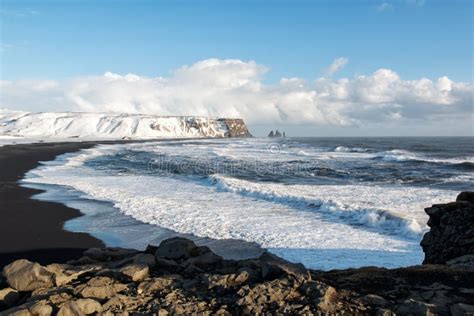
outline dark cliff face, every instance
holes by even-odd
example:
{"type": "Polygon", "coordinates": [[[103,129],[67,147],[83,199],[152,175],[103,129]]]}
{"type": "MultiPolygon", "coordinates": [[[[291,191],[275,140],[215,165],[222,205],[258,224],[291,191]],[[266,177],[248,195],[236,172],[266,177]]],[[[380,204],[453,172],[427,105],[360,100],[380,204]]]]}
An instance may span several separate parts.
{"type": "Polygon", "coordinates": [[[235,137],[252,137],[252,136],[247,128],[243,119],[230,119],[226,118],[224,119],[219,119],[219,121],[223,122],[227,125],[228,131],[226,134],[226,137],[234,138],[235,137]]]}
{"type": "Polygon", "coordinates": [[[430,231],[424,235],[421,245],[425,254],[424,264],[444,264],[448,261],[463,256],[470,255],[474,255],[474,192],[463,192],[457,198],[456,202],[444,204],[437,204],[424,210],[429,216],[428,226],[430,226],[430,231]]]}

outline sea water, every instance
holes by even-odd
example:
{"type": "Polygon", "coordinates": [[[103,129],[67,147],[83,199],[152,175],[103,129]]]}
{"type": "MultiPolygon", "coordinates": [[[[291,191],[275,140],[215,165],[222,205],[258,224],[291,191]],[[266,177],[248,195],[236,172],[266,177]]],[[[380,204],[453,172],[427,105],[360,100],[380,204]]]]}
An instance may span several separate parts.
{"type": "Polygon", "coordinates": [[[366,266],[398,267],[422,263],[423,255],[419,242],[427,229],[424,208],[436,203],[452,202],[461,190],[474,190],[474,145],[471,138],[254,138],[239,139],[187,140],[106,145],[63,155],[29,172],[24,182],[30,185],[48,185],[57,192],[41,198],[72,203],[87,215],[67,223],[66,228],[73,231],[86,231],[104,240],[110,245],[143,248],[149,243],[156,243],[175,232],[215,240],[239,240],[258,245],[288,260],[302,263],[311,268],[326,269],[366,266]]]}

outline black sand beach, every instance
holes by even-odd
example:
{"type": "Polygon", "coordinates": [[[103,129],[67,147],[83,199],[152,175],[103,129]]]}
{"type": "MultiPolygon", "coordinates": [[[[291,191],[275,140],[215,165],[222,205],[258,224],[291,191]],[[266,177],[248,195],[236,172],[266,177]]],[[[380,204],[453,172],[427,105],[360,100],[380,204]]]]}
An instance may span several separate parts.
{"type": "Polygon", "coordinates": [[[97,144],[92,142],[78,142],[76,143],[44,143],[11,145],[0,147],[0,265],[3,266],[7,263],[18,258],[25,258],[43,263],[54,262],[63,262],[78,256],[84,249],[92,247],[103,246],[101,241],[86,234],[69,232],[63,229],[64,222],[81,215],[79,211],[58,203],[34,200],[30,197],[42,191],[20,186],[18,181],[22,179],[25,173],[34,168],[42,161],[52,160],[58,155],[91,147],[97,144]]]}

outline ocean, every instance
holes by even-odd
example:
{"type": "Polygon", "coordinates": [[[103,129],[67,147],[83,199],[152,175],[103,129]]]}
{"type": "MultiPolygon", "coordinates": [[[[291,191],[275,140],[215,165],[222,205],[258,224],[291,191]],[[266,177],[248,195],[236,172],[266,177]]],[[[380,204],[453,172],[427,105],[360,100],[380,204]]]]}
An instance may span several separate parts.
{"type": "MultiPolygon", "coordinates": [[[[367,266],[397,267],[420,264],[424,258],[419,242],[427,230],[425,208],[437,203],[452,202],[460,191],[474,190],[474,139],[469,137],[447,138],[261,138],[184,140],[103,145],[73,153],[65,154],[29,172],[23,182],[27,186],[39,186],[48,190],[36,198],[59,201],[80,209],[86,216],[66,222],[67,230],[87,232],[104,240],[107,245],[140,248],[177,233],[218,240],[239,240],[260,246],[290,261],[302,263],[310,268],[326,270],[330,269],[367,266]]],[[[243,248],[228,248],[228,252],[247,251],[243,248]]]]}

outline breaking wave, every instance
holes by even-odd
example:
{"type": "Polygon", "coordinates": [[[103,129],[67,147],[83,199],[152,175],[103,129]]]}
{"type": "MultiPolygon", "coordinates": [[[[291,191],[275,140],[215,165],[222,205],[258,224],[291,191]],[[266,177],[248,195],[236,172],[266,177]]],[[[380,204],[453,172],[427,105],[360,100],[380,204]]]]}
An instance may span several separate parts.
{"type": "Polygon", "coordinates": [[[326,200],[282,193],[274,189],[265,189],[264,185],[253,184],[248,181],[228,178],[220,175],[214,175],[209,177],[208,182],[220,190],[239,194],[244,196],[287,205],[303,210],[321,213],[334,219],[342,221],[348,224],[357,226],[362,225],[369,227],[383,230],[392,234],[399,235],[410,236],[417,238],[427,229],[414,219],[407,219],[396,215],[387,210],[364,208],[357,208],[357,206],[346,205],[330,200],[326,200]]]}

